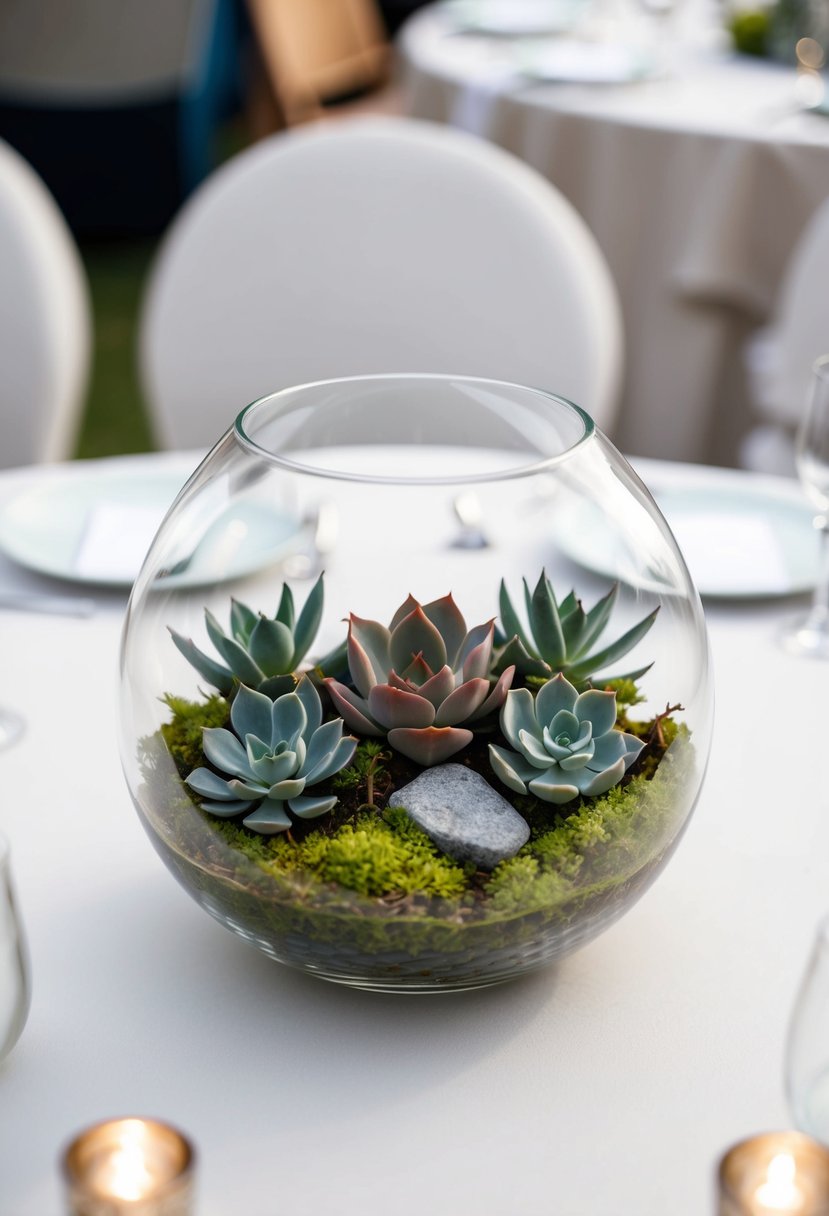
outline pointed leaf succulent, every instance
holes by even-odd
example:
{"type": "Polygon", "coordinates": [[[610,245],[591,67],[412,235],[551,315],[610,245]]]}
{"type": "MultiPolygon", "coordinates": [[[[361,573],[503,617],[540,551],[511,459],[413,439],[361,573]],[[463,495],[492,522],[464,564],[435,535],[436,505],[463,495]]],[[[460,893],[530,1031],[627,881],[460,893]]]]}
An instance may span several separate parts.
{"type": "MultiPolygon", "coordinates": [[[[652,611],[615,641],[598,649],[595,645],[607,626],[618,592],[618,583],[587,612],[573,590],[561,602],[557,601],[550,581],[543,571],[533,590],[524,579],[524,595],[527,626],[523,623],[502,580],[499,601],[502,630],[506,643],[498,653],[494,668],[496,673],[513,665],[521,675],[545,677],[557,672],[565,675],[576,687],[583,688],[599,673],[631,650],[652,627],[658,608],[652,611]]],[[[639,679],[649,668],[649,664],[634,671],[605,676],[601,679],[639,679]]]]}
{"type": "Polygon", "coordinates": [[[226,696],[232,692],[237,681],[272,697],[290,691],[294,683],[291,678],[313,642],[320,624],[323,606],[323,575],[319,576],[297,619],[292,591],[287,584],[283,585],[279,606],[273,618],[258,614],[237,600],[231,600],[230,633],[226,633],[212,613],[205,608],[206,631],[222,661],[218,661],[203,652],[191,641],[170,628],[174,644],[202,677],[226,696]]]}
{"type": "Polygon", "coordinates": [[[469,725],[502,706],[515,669],[508,665],[493,684],[489,675],[494,637],[493,620],[469,630],[451,594],[422,605],[410,595],[394,614],[389,626],[350,614],[347,651],[353,689],[331,677],[324,681],[334,703],[350,728],[363,735],[386,736],[391,747],[426,767],[442,762],[468,744],[473,736],[469,725]]]}
{"type": "Polygon", "coordinates": [[[306,791],[346,766],[352,758],[358,741],[342,734],[343,720],[339,718],[322,723],[322,705],[318,692],[307,676],[302,677],[293,691],[273,699],[242,684],[231,704],[231,731],[223,728],[203,728],[203,752],[213,768],[199,767],[189,774],[185,782],[202,798],[202,808],[224,819],[244,814],[243,824],[262,835],[284,832],[292,825],[288,811],[302,819],[315,818],[330,811],[337,802],[336,796],[309,796],[306,791]]]}
{"type": "Polygon", "coordinates": [[[619,782],[644,745],[634,736],[616,728],[616,701],[614,692],[591,689],[581,693],[561,673],[543,684],[535,698],[527,687],[509,691],[499,717],[502,732],[515,751],[490,744],[489,753],[493,770],[505,785],[521,794],[529,793],[544,801],[560,804],[579,796],[594,797],[604,793],[619,782]]]}

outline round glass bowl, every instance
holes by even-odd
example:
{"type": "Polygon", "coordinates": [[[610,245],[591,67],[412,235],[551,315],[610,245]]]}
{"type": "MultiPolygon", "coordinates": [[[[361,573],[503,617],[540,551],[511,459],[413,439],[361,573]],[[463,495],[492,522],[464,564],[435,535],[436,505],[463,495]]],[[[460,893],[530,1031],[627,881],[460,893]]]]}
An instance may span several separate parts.
{"type": "MultiPolygon", "coordinates": [[[[249,405],[192,476],[165,519],[132,591],[121,648],[121,732],[123,765],[134,804],[158,853],[188,892],[220,922],[276,959],[335,981],[389,991],[458,989],[496,983],[560,957],[596,936],[629,908],[660,872],[681,837],[700,790],[710,745],[712,702],[706,632],[699,600],[671,533],[642,482],[582,410],[562,399],[527,387],[461,377],[400,374],[322,382],[278,392],[249,405]],[[307,732],[317,696],[325,720],[347,717],[339,772],[301,767],[297,738],[250,741],[267,730],[236,707],[239,683],[223,683],[231,660],[246,685],[295,709],[294,679],[278,675],[279,624],[289,627],[285,585],[294,600],[294,640],[303,657],[307,732]],[[478,825],[476,793],[459,826],[423,832],[399,808],[399,790],[426,771],[442,791],[441,763],[472,769],[508,804],[521,838],[492,855],[492,824],[478,825]],[[611,693],[619,716],[610,729],[631,736],[619,777],[619,739],[599,743],[607,718],[611,693]],[[563,670],[545,704],[574,716],[543,722],[538,691],[563,670]],[[245,823],[247,808],[275,807],[265,826],[245,823]],[[445,661],[453,683],[419,691],[445,661]],[[227,813],[234,779],[242,782],[241,811],[227,813]],[[538,711],[528,733],[515,716],[538,711]],[[447,688],[465,688],[447,709],[447,688]],[[615,778],[592,778],[616,764],[615,778]]],[[[453,818],[455,805],[438,805],[437,819],[453,818]]]]}

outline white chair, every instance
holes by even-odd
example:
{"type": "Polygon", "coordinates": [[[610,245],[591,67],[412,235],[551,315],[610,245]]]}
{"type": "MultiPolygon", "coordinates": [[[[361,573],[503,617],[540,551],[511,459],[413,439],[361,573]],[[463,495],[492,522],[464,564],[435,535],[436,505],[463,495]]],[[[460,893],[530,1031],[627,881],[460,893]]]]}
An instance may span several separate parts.
{"type": "Polygon", "coordinates": [[[743,466],[761,472],[794,474],[794,434],[805,407],[811,367],[817,357],[829,352],[829,307],[827,303],[827,285],[829,281],[829,202],[828,198],[815,212],[799,240],[789,261],[782,281],[773,321],[750,338],[745,350],[745,361],[751,402],[758,417],[758,424],[742,441],[740,459],[743,466]]]}
{"type": "Polygon", "coordinates": [[[161,246],[144,303],[140,331],[140,370],[157,437],[165,447],[202,446],[220,437],[247,402],[283,386],[337,376],[387,372],[445,372],[513,380],[559,393],[581,404],[605,430],[614,422],[621,374],[621,324],[615,289],[595,241],[573,208],[549,182],[510,154],[465,133],[409,119],[375,118],[279,134],[241,154],[214,174],[186,205],[161,246]]]}
{"type": "Polygon", "coordinates": [[[7,144],[0,139],[0,381],[0,468],[68,458],[72,455],[87,387],[91,342],[90,309],[85,275],[73,238],[55,202],[36,172],[7,144]]]}

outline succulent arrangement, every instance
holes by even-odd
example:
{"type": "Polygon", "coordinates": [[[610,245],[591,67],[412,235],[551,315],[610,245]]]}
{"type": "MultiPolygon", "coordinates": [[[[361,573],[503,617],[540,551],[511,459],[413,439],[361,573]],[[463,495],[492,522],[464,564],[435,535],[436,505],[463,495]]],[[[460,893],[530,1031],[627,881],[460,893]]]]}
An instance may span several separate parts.
{"type": "Polygon", "coordinates": [[[655,877],[671,854],[700,785],[697,748],[676,704],[635,717],[634,708],[648,700],[648,655],[635,662],[658,615],[653,611],[614,629],[618,587],[585,605],[573,589],[560,597],[543,570],[514,598],[504,583],[493,589],[493,617],[471,625],[451,594],[423,602],[410,593],[386,622],[348,611],[324,614],[325,582],[321,575],[300,604],[286,585],[278,590],[272,616],[233,599],[227,623],[205,611],[204,641],[171,630],[174,647],[193,668],[199,692],[188,697],[167,691],[168,719],[138,744],[141,781],[133,797],[156,846],[177,879],[222,923],[269,954],[321,975],[385,989],[479,986],[567,953],[616,918],[655,877]],[[322,658],[317,643],[321,622],[333,615],[344,620],[338,644],[322,658]]]}
{"type": "MultiPolygon", "coordinates": [[[[229,706],[226,724],[202,729],[201,761],[186,774],[186,782],[204,812],[219,819],[238,819],[246,830],[265,836],[292,832],[298,821],[316,819],[333,811],[360,746],[376,740],[411,771],[437,768],[451,758],[479,769],[484,756],[489,780],[499,791],[532,799],[535,804],[576,809],[622,783],[645,751],[645,740],[630,732],[617,706],[615,686],[642,678],[649,665],[609,678],[601,674],[635,647],[655,622],[655,610],[610,643],[599,642],[610,621],[618,590],[615,586],[587,611],[573,590],[559,601],[544,571],[533,588],[524,580],[525,622],[501,583],[500,616],[469,628],[451,593],[423,605],[410,594],[386,624],[349,614],[342,675],[325,674],[324,665],[302,664],[313,644],[323,615],[324,587],[321,574],[298,615],[289,586],[284,585],[274,617],[256,613],[240,602],[232,601],[229,632],[206,610],[206,632],[220,658],[215,660],[188,639],[171,630],[175,646],[229,706]]],[[[366,804],[374,805],[371,782],[366,804]]]]}

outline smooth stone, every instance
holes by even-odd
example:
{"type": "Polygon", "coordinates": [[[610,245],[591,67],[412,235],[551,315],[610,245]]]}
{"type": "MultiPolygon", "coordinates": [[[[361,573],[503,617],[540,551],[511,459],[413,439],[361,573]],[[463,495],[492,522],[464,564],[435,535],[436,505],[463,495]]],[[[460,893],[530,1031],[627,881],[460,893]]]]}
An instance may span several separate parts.
{"type": "Polygon", "coordinates": [[[459,764],[444,764],[427,769],[414,780],[390,795],[389,805],[403,807],[414,821],[444,853],[459,861],[472,861],[480,869],[491,870],[500,862],[513,856],[528,840],[530,833],[528,824],[503,796],[499,793],[476,771],[459,764]]]}

